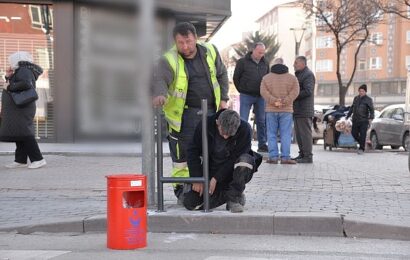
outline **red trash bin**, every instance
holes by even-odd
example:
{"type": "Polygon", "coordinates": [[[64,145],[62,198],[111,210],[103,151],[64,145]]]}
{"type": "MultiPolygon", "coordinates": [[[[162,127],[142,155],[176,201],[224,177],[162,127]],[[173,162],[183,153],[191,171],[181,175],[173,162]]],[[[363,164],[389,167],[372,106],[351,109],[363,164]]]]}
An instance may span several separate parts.
{"type": "Polygon", "coordinates": [[[107,247],[111,249],[133,249],[146,247],[147,219],[146,176],[134,174],[128,174],[126,175],[114,175],[106,176],[107,180],[107,247]]]}

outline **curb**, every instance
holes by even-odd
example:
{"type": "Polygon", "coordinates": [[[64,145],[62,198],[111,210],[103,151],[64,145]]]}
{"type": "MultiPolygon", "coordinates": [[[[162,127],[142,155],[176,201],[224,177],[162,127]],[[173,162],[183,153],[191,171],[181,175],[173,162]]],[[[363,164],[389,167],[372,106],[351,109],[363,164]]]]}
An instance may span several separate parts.
{"type": "MultiPolygon", "coordinates": [[[[403,240],[410,241],[410,227],[402,224],[389,221],[374,220],[370,221],[358,217],[333,214],[309,213],[267,212],[234,214],[222,211],[216,211],[208,213],[183,211],[179,210],[171,210],[160,213],[150,210],[148,212],[148,231],[155,233],[200,233],[223,234],[266,235],[320,236],[381,239],[403,240]]],[[[70,232],[82,233],[85,232],[106,232],[106,215],[93,216],[94,217],[68,219],[64,221],[49,223],[41,223],[37,225],[0,228],[0,232],[16,232],[22,234],[28,234],[36,232],[47,232],[51,233],[70,232]]]]}

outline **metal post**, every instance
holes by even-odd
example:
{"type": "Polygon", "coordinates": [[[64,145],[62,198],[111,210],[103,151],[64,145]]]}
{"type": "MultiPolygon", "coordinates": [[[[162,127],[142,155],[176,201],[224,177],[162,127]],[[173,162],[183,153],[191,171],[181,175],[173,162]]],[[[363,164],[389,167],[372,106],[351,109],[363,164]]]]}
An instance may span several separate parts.
{"type": "Polygon", "coordinates": [[[156,112],[156,117],[157,125],[156,123],[157,144],[157,200],[158,212],[162,212],[164,211],[163,190],[163,183],[161,180],[163,177],[163,156],[162,135],[162,125],[161,108],[158,108],[156,112]]]}
{"type": "Polygon", "coordinates": [[[210,208],[209,201],[209,164],[208,143],[207,132],[208,134],[207,127],[207,111],[208,109],[207,100],[203,98],[201,106],[202,112],[202,144],[203,162],[203,166],[204,188],[204,192],[203,196],[204,202],[204,212],[209,212],[209,206],[210,208]]]}
{"type": "Polygon", "coordinates": [[[155,175],[155,152],[154,121],[153,123],[154,113],[152,108],[150,90],[151,70],[151,66],[153,58],[152,52],[153,54],[152,44],[154,41],[153,36],[155,20],[154,19],[155,11],[154,0],[140,0],[135,2],[139,10],[139,14],[136,20],[137,37],[136,42],[139,48],[136,48],[136,52],[138,59],[138,64],[142,67],[137,67],[136,82],[136,86],[139,90],[135,92],[142,111],[142,173],[147,176],[148,200],[149,207],[155,205],[155,184],[156,180],[155,175]]]}

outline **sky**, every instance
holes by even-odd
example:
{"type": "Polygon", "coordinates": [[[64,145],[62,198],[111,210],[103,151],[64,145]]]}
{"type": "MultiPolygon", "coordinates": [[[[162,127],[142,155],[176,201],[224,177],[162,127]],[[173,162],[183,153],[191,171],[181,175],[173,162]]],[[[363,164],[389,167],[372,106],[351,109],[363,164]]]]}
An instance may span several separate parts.
{"type": "Polygon", "coordinates": [[[238,42],[242,40],[242,32],[247,32],[259,29],[255,21],[263,15],[273,9],[276,5],[288,2],[293,2],[293,1],[286,0],[231,0],[231,7],[232,15],[225,23],[222,27],[214,36],[210,41],[217,46],[221,50],[231,44],[238,42]]]}

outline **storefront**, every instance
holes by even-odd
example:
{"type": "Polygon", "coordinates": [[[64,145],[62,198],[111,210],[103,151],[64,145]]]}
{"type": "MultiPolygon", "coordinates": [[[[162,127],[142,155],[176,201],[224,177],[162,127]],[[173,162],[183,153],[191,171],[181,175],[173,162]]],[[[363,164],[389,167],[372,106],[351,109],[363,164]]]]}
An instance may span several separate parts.
{"type": "MultiPolygon", "coordinates": [[[[135,18],[139,12],[139,6],[128,0],[106,1],[82,1],[0,1],[0,87],[4,85],[4,75],[8,65],[7,58],[13,52],[23,50],[31,52],[36,63],[43,67],[44,72],[37,82],[37,86],[40,98],[37,102],[38,109],[35,120],[36,134],[41,142],[77,142],[95,138],[120,136],[124,138],[131,138],[139,136],[141,127],[138,105],[138,90],[134,83],[138,73],[134,65],[140,65],[138,58],[133,51],[138,33],[135,29],[135,18]]],[[[155,48],[157,55],[172,44],[171,31],[174,24],[180,21],[190,21],[196,25],[201,40],[209,40],[230,15],[230,0],[217,1],[157,0],[156,4],[155,25],[155,48]]]]}

